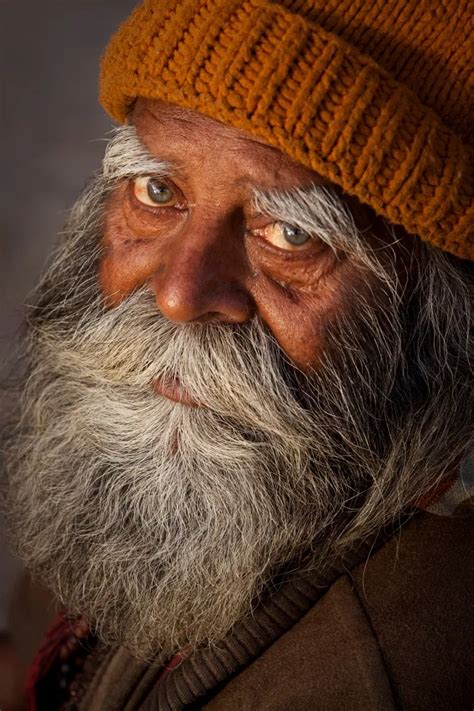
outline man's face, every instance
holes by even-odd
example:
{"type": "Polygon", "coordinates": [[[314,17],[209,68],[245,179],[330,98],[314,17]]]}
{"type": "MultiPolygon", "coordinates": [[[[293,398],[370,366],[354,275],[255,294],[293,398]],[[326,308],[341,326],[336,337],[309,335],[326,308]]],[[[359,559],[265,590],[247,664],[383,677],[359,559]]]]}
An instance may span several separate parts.
{"type": "Polygon", "coordinates": [[[36,302],[28,311],[25,376],[19,412],[3,442],[10,526],[20,554],[71,611],[84,614],[104,641],[123,644],[140,657],[219,640],[249,610],[277,572],[309,565],[323,567],[378,530],[429,489],[464,452],[471,425],[468,394],[459,384],[468,379],[464,347],[468,316],[465,276],[446,260],[410,238],[396,239],[387,228],[371,226],[366,213],[312,173],[265,145],[196,114],[140,100],[129,125],[119,130],[107,149],[103,167],[74,208],[61,245],[38,289],[36,302]]]}
{"type": "MultiPolygon", "coordinates": [[[[257,316],[266,324],[292,362],[304,371],[315,365],[324,343],[325,328],[337,312],[348,307],[358,268],[318,238],[256,208],[254,198],[255,190],[292,194],[295,190],[324,184],[318,175],[278,151],[248,135],[191,111],[148,100],[139,100],[131,118],[139,138],[153,156],[169,165],[169,174],[157,179],[152,176],[123,183],[109,200],[105,230],[105,252],[100,271],[101,285],[110,305],[116,304],[138,288],[147,285],[153,292],[158,310],[171,322],[242,324],[257,316]]],[[[364,215],[360,205],[358,219],[364,215]]]]}

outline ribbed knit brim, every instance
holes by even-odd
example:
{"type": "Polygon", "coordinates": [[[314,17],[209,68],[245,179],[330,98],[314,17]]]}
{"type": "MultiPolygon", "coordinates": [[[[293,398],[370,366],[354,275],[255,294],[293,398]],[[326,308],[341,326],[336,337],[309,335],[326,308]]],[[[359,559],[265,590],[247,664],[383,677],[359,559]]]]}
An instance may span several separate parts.
{"type": "MultiPolygon", "coordinates": [[[[359,48],[317,23],[307,9],[311,2],[273,2],[258,0],[148,0],[138,7],[113,37],[102,62],[101,103],[114,119],[123,123],[137,97],[155,98],[197,111],[256,136],[329,179],[391,221],[433,245],[465,259],[474,259],[472,151],[459,128],[466,115],[466,106],[459,106],[457,127],[446,121],[446,113],[436,111],[436,92],[441,96],[441,87],[434,86],[432,101],[422,102],[412,88],[359,48]]],[[[465,68],[456,54],[456,66],[444,81],[458,82],[461,90],[450,95],[463,101],[465,68]]],[[[393,19],[392,36],[396,36],[398,17],[393,19]]],[[[426,3],[404,1],[400,4],[418,6],[426,3]]],[[[417,37],[404,39],[417,45],[417,37]]],[[[458,27],[464,18],[455,16],[458,27]]]]}

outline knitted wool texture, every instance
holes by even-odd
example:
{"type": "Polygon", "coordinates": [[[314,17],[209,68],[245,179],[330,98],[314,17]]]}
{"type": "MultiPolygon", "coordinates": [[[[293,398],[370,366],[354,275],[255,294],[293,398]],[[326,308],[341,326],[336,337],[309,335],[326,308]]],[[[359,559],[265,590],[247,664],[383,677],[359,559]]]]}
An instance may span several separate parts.
{"type": "Polygon", "coordinates": [[[102,60],[101,103],[115,120],[124,122],[137,97],[155,98],[191,109],[254,135],[322,175],[373,208],[379,214],[429,243],[463,258],[474,259],[472,141],[469,120],[472,115],[471,39],[472,5],[466,0],[195,0],[146,0],[131,14],[112,39],[102,60]]]}

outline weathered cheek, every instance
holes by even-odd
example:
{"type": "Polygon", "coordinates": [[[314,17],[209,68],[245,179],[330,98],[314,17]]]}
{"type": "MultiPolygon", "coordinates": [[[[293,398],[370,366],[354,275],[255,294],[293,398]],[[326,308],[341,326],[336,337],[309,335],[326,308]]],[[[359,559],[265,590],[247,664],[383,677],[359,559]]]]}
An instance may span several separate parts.
{"type": "Polygon", "coordinates": [[[341,306],[340,294],[333,288],[320,289],[317,294],[310,294],[289,290],[262,274],[254,285],[254,292],[259,314],[278,342],[281,348],[292,362],[302,370],[306,371],[317,366],[326,345],[326,330],[328,325],[336,316],[341,306]]]}
{"type": "Polygon", "coordinates": [[[106,217],[104,225],[103,246],[103,253],[99,265],[98,280],[103,293],[108,303],[115,305],[121,301],[124,296],[132,291],[135,286],[139,272],[137,268],[137,252],[129,246],[134,244],[130,238],[129,231],[113,196],[106,209],[106,217]]]}
{"type": "Polygon", "coordinates": [[[112,305],[116,305],[120,302],[135,289],[145,283],[153,270],[150,270],[150,261],[143,252],[126,254],[122,253],[120,255],[113,251],[105,252],[100,264],[98,279],[103,294],[108,304],[112,305]]]}
{"type": "Polygon", "coordinates": [[[306,310],[287,307],[285,317],[275,318],[269,326],[273,334],[288,357],[299,368],[304,371],[317,367],[326,344],[325,332],[328,322],[331,318],[331,312],[320,313],[310,308],[306,310]]]}
{"type": "Polygon", "coordinates": [[[110,306],[116,305],[134,290],[144,284],[153,273],[157,273],[160,267],[161,252],[157,248],[157,240],[150,227],[144,224],[137,223],[131,226],[123,202],[123,190],[119,188],[110,198],[106,207],[103,240],[103,252],[98,271],[98,279],[103,295],[110,306]]]}
{"type": "Polygon", "coordinates": [[[327,328],[340,312],[346,299],[346,292],[352,276],[349,264],[344,258],[337,259],[331,251],[327,250],[316,258],[303,263],[277,263],[273,260],[264,261],[260,255],[251,288],[260,315],[290,360],[302,370],[306,371],[317,366],[327,344],[327,328]]]}

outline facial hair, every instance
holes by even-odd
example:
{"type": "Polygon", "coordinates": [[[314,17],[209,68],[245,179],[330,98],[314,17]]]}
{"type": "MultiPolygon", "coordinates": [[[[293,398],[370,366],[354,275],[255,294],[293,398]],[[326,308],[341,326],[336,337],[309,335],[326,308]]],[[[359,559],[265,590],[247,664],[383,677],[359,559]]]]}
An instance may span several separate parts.
{"type": "MultiPolygon", "coordinates": [[[[72,612],[84,615],[104,643],[125,645],[137,659],[220,640],[252,608],[275,573],[287,567],[325,566],[351,546],[398,518],[414,500],[429,491],[463,453],[470,426],[462,410],[470,403],[459,376],[465,366],[460,346],[441,384],[442,398],[426,392],[447,353],[423,351],[413,331],[413,319],[419,326],[423,289],[419,286],[403,306],[397,284],[360,269],[366,288],[355,289],[354,304],[327,327],[327,347],[317,370],[306,376],[290,363],[268,330],[257,318],[244,325],[173,324],[161,316],[146,288],[134,294],[113,310],[104,308],[95,279],[107,186],[99,178],[74,210],[64,244],[41,283],[25,343],[27,367],[19,414],[3,448],[6,473],[5,498],[8,522],[20,556],[72,612]],[[187,407],[157,395],[152,384],[158,379],[178,381],[200,407],[187,407]],[[450,427],[447,412],[455,404],[456,424],[450,427]]],[[[457,289],[451,288],[459,305],[464,286],[457,289]]]]}

